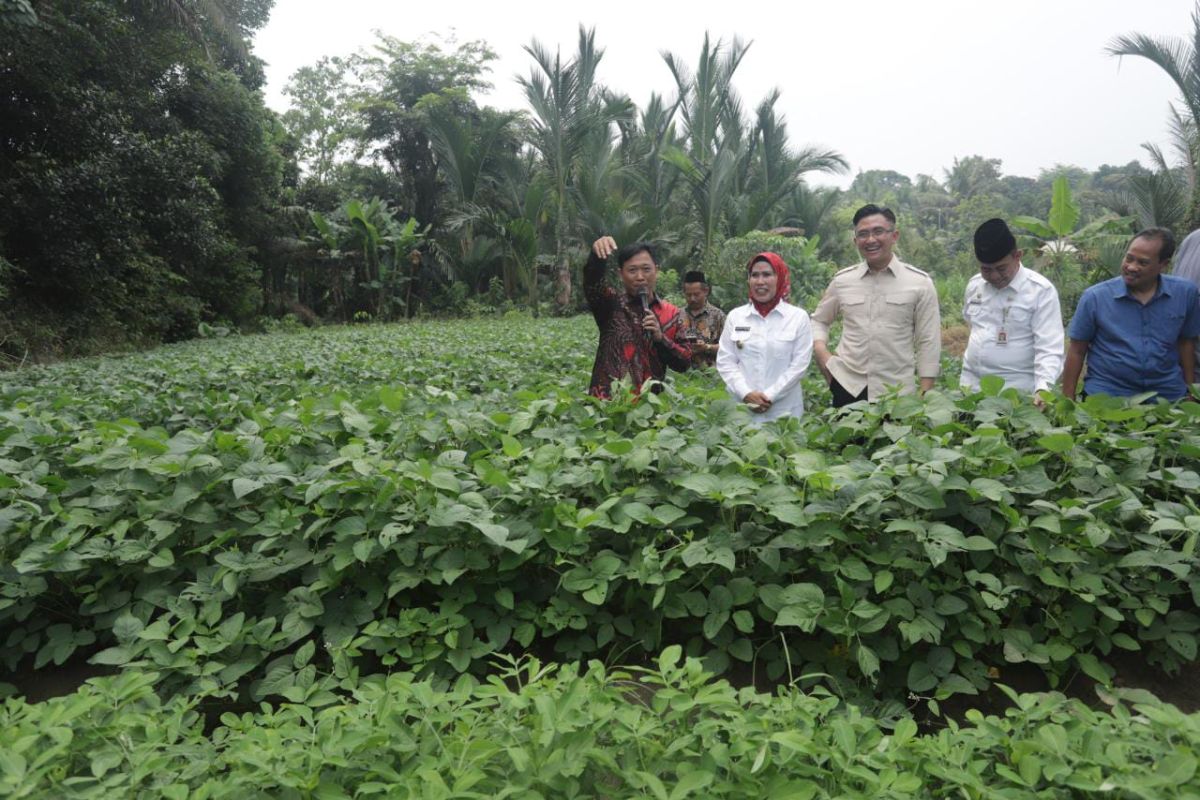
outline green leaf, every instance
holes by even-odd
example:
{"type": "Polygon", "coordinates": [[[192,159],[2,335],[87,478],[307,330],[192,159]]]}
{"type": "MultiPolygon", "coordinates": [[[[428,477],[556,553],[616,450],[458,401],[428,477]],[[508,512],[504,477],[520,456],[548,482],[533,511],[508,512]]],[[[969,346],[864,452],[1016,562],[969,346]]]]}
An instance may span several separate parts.
{"type": "Polygon", "coordinates": [[[524,449],[523,445],[517,439],[510,435],[506,434],[501,434],[502,450],[503,454],[510,458],[517,458],[523,453],[524,449]]]}
{"type": "Polygon", "coordinates": [[[1171,631],[1166,634],[1165,639],[1168,645],[1180,655],[1188,661],[1192,661],[1196,660],[1197,654],[1197,639],[1193,634],[1181,631],[1171,631]]]}
{"type": "Polygon", "coordinates": [[[1065,238],[1073,232],[1080,218],[1081,211],[1078,205],[1073,199],[1068,180],[1066,176],[1060,176],[1053,182],[1053,194],[1048,222],[1050,227],[1059,239],[1065,238]]]}
{"type": "Polygon", "coordinates": [[[119,643],[123,645],[127,645],[137,638],[145,627],[141,620],[134,617],[130,614],[126,613],[117,618],[114,622],[112,628],[113,634],[119,643]]]}
{"type": "Polygon", "coordinates": [[[606,442],[602,445],[603,449],[615,455],[626,455],[633,451],[634,447],[634,443],[630,440],[626,439],[619,439],[606,442]]]}
{"type": "Polygon", "coordinates": [[[299,669],[307,665],[310,661],[315,653],[315,642],[310,638],[297,650],[293,656],[292,662],[294,669],[299,669]]]}
{"type": "Polygon", "coordinates": [[[1013,226],[1023,229],[1042,239],[1047,240],[1055,238],[1056,234],[1054,230],[1045,222],[1034,217],[1022,215],[1016,215],[1011,219],[1013,226]]]}
{"type": "Polygon", "coordinates": [[[705,618],[703,625],[703,633],[705,637],[710,640],[715,639],[731,616],[728,610],[710,612],[705,618]]]}
{"type": "Polygon", "coordinates": [[[678,645],[671,645],[663,649],[658,659],[659,670],[665,674],[671,672],[679,662],[682,655],[682,648],[678,645]]]}
{"type": "Polygon", "coordinates": [[[1075,659],[1083,672],[1094,680],[1103,685],[1109,685],[1112,679],[1109,669],[1102,664],[1095,656],[1089,653],[1079,652],[1075,654],[1075,659]]]}
{"type": "Polygon", "coordinates": [[[893,573],[887,570],[878,571],[874,576],[874,588],[876,593],[883,593],[894,583],[894,577],[893,573]]]}
{"type": "Polygon", "coordinates": [[[922,510],[934,510],[944,508],[945,503],[938,489],[928,482],[918,478],[906,478],[896,487],[896,495],[906,502],[922,510]]]}
{"type": "Polygon", "coordinates": [[[930,670],[929,666],[924,661],[918,661],[911,664],[908,672],[906,684],[909,690],[916,693],[925,693],[935,688],[938,683],[938,679],[930,670]]]}
{"type": "Polygon", "coordinates": [[[703,768],[698,768],[680,777],[670,794],[670,800],[679,800],[691,796],[710,785],[714,779],[713,773],[703,768]]]}
{"type": "Polygon", "coordinates": [[[784,605],[780,610],[775,621],[776,626],[798,626],[802,631],[811,633],[824,609],[824,593],[818,585],[807,583],[791,584],[783,590],[780,598],[784,605]]]}
{"type": "Polygon", "coordinates": [[[1052,452],[1061,454],[1069,452],[1075,448],[1075,440],[1070,434],[1062,433],[1056,433],[1041,437],[1037,440],[1037,444],[1044,449],[1052,452]]]}
{"type": "Polygon", "coordinates": [[[858,645],[856,655],[856,660],[860,670],[864,676],[873,679],[877,676],[880,670],[880,660],[875,651],[864,645],[858,645]]]}
{"type": "Polygon", "coordinates": [[[232,488],[235,498],[240,499],[264,486],[265,482],[259,479],[243,478],[235,478],[232,482],[232,488]]]}

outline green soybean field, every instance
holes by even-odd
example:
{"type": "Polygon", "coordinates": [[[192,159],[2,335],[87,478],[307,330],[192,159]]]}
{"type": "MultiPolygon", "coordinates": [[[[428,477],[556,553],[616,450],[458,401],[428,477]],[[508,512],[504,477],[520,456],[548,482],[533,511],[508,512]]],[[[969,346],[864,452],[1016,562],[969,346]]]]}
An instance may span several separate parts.
{"type": "Polygon", "coordinates": [[[0,797],[799,798],[830,797],[1199,797],[1200,718],[1186,702],[1195,683],[1200,612],[1200,404],[1056,399],[1044,410],[988,381],[978,395],[952,390],[954,370],[926,397],[894,396],[835,414],[818,377],[806,378],[807,415],[757,427],[710,370],[671,377],[664,391],[600,401],[584,395],[597,335],[590,318],[534,320],[517,314],[488,320],[362,326],[196,341],[138,354],[0,372],[0,797]],[[73,668],[97,676],[51,700],[38,687],[73,668]],[[1144,688],[1142,671],[1184,687],[1169,705],[1144,688]]]}

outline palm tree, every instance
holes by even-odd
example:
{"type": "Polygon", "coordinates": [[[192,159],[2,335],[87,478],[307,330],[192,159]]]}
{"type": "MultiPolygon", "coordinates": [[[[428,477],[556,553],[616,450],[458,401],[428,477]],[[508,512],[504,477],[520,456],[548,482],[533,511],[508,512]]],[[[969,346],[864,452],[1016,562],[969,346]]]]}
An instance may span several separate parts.
{"type": "Polygon", "coordinates": [[[560,313],[566,311],[570,303],[571,277],[567,248],[571,224],[572,189],[579,161],[590,140],[598,136],[607,137],[609,125],[616,113],[603,99],[603,90],[595,81],[595,73],[604,51],[596,48],[594,31],[580,26],[577,54],[564,64],[560,52],[551,53],[536,40],[525,48],[537,65],[528,78],[518,78],[534,114],[532,143],[541,155],[545,169],[550,174],[555,210],[554,238],[556,279],[555,304],[560,313]]]}
{"type": "MultiPolygon", "coordinates": [[[[454,206],[459,209],[486,204],[487,194],[500,179],[502,165],[506,160],[514,157],[518,146],[514,129],[516,114],[482,109],[476,120],[449,103],[437,102],[427,108],[430,141],[436,151],[438,168],[448,187],[454,206]]],[[[457,238],[459,260],[465,264],[469,257],[474,265],[486,262],[480,255],[481,251],[475,240],[474,226],[469,215],[465,216],[456,216],[456,228],[463,234],[457,238]]]]}
{"type": "Polygon", "coordinates": [[[1196,166],[1189,154],[1197,151],[1195,126],[1179,115],[1173,106],[1170,110],[1170,130],[1173,152],[1177,160],[1175,165],[1157,144],[1143,143],[1155,172],[1147,174],[1130,175],[1126,180],[1123,200],[1142,227],[1157,226],[1180,229],[1188,219],[1190,201],[1194,194],[1197,180],[1196,166]]]}
{"type": "Polygon", "coordinates": [[[685,144],[664,149],[663,157],[678,170],[688,187],[688,202],[696,235],[699,262],[703,265],[715,258],[720,237],[741,235],[757,228],[783,223],[785,202],[808,171],[842,172],[848,167],[843,157],[835,151],[808,146],[795,151],[789,143],[786,119],[774,111],[780,92],[774,89],[756,108],[753,126],[746,120],[741,100],[731,83],[749,45],[734,37],[727,49],[719,39],[714,45],[706,34],[696,71],[690,70],[676,55],[663,54],[676,82],[685,144]]]}
{"type": "Polygon", "coordinates": [[[1200,138],[1195,134],[1200,128],[1200,3],[1192,12],[1192,29],[1189,37],[1157,37],[1136,33],[1117,37],[1111,41],[1107,49],[1109,54],[1117,57],[1134,56],[1145,58],[1162,69],[1175,84],[1180,93],[1180,99],[1186,113],[1181,114],[1172,103],[1173,128],[1190,131],[1190,135],[1176,139],[1177,146],[1182,143],[1183,160],[1191,177],[1187,218],[1188,228],[1200,227],[1200,185],[1193,178],[1200,163],[1200,138]]]}

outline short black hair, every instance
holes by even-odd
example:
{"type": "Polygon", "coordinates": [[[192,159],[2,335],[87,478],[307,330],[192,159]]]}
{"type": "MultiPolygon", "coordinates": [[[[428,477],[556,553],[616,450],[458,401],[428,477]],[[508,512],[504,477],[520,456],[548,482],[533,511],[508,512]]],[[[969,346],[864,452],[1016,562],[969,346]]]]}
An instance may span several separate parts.
{"type": "Polygon", "coordinates": [[[873,204],[867,204],[858,209],[853,216],[852,226],[856,226],[864,218],[874,215],[883,215],[894,226],[897,221],[896,215],[891,209],[873,204]]]}
{"type": "Polygon", "coordinates": [[[655,247],[652,243],[644,241],[639,241],[619,248],[616,254],[616,260],[619,267],[623,267],[625,263],[641,252],[648,253],[653,263],[658,267],[659,261],[657,251],[655,247]]]}
{"type": "Polygon", "coordinates": [[[1168,229],[1161,227],[1148,227],[1138,232],[1131,241],[1141,238],[1152,240],[1156,239],[1160,240],[1161,244],[1159,254],[1159,263],[1166,263],[1173,255],[1176,248],[1176,244],[1174,234],[1168,229]]]}
{"type": "Polygon", "coordinates": [[[708,284],[705,274],[701,271],[695,270],[686,272],[682,281],[683,284],[694,283],[700,283],[707,286],[708,284]]]}

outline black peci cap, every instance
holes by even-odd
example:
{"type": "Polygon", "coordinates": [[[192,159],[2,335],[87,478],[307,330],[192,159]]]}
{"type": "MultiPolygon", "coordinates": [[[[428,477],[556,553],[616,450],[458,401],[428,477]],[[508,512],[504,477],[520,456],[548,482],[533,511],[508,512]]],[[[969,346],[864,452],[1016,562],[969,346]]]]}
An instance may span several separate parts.
{"type": "Polygon", "coordinates": [[[979,262],[985,264],[995,263],[1013,252],[1016,248],[1016,240],[1005,222],[998,218],[992,218],[980,225],[974,233],[974,248],[976,257],[979,262]]]}

